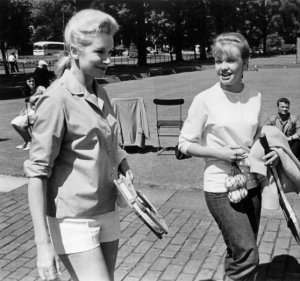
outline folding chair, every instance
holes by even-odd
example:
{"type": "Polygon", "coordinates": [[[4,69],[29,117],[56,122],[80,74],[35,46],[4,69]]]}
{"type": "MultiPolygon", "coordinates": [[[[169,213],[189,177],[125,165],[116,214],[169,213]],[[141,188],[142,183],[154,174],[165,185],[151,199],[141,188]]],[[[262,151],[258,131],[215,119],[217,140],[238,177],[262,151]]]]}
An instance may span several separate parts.
{"type": "Polygon", "coordinates": [[[158,156],[164,151],[168,150],[168,147],[161,147],[160,137],[178,137],[183,124],[182,115],[182,106],[184,103],[184,99],[154,99],[153,101],[156,107],[156,125],[158,141],[158,156]],[[174,133],[170,133],[170,129],[177,129],[180,131],[176,134],[174,133]],[[161,133],[161,129],[168,129],[163,131],[165,133],[161,133]]]}

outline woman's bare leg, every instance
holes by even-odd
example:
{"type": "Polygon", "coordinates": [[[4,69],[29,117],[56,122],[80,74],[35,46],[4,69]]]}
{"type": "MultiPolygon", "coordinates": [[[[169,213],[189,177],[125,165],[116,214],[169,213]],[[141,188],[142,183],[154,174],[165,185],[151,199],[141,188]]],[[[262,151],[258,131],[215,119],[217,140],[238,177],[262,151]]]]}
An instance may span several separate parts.
{"type": "Polygon", "coordinates": [[[118,240],[110,242],[103,243],[98,247],[91,250],[79,253],[64,255],[60,255],[60,258],[74,281],[113,281],[114,279],[114,272],[116,261],[118,249],[118,240]]]}

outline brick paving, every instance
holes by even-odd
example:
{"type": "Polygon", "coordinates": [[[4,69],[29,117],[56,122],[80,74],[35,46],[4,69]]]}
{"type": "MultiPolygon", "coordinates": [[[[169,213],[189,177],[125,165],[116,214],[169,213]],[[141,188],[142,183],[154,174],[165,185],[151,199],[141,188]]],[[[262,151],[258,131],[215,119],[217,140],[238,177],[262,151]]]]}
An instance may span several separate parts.
{"type": "MultiPolygon", "coordinates": [[[[226,248],[219,230],[213,219],[207,210],[202,190],[157,190],[157,193],[144,187],[142,191],[159,207],[159,212],[165,219],[169,227],[169,233],[160,240],[141,222],[129,208],[120,210],[122,231],[115,275],[115,281],[195,281],[222,280],[223,272],[222,263],[226,248]]],[[[32,281],[39,280],[35,264],[36,255],[33,237],[33,230],[27,201],[26,184],[12,191],[0,194],[0,280],[11,281],[32,281]]],[[[260,255],[259,281],[300,281],[300,247],[296,243],[287,227],[281,211],[263,211],[258,239],[260,255]]],[[[300,214],[300,197],[293,195],[288,195],[290,201],[299,218],[300,214]]],[[[70,280],[68,273],[64,270],[59,280],[70,280]]]]}

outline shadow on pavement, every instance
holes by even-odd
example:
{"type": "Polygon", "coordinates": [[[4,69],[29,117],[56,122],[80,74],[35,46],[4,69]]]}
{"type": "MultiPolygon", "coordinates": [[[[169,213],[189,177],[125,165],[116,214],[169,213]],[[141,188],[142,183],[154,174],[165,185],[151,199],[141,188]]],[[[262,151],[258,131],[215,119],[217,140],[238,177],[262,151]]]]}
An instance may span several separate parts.
{"type": "Polygon", "coordinates": [[[0,89],[0,100],[4,100],[19,99],[23,99],[25,98],[22,91],[22,88],[18,87],[16,87],[12,88],[0,89]]]}
{"type": "Polygon", "coordinates": [[[300,280],[300,265],[297,260],[297,259],[292,256],[288,255],[278,255],[280,256],[275,256],[270,263],[260,264],[259,267],[258,272],[257,281],[265,281],[267,278],[274,277],[274,279],[282,280],[283,277],[288,278],[287,280],[300,280]]]}
{"type": "Polygon", "coordinates": [[[12,74],[9,76],[4,75],[0,75],[0,100],[15,99],[24,98],[22,89],[23,89],[25,82],[26,78],[26,74],[22,73],[17,73],[19,74],[12,74]]]}
{"type": "Polygon", "coordinates": [[[157,150],[157,148],[153,146],[148,145],[147,144],[144,148],[136,146],[125,146],[124,149],[125,149],[127,153],[131,154],[140,153],[138,154],[143,154],[152,152],[156,152],[157,150]]]}
{"type": "Polygon", "coordinates": [[[159,156],[160,155],[168,155],[175,156],[175,147],[157,147],[149,145],[146,145],[144,148],[136,146],[125,146],[124,148],[128,154],[137,154],[135,153],[143,154],[153,152],[157,152],[159,156]]]}

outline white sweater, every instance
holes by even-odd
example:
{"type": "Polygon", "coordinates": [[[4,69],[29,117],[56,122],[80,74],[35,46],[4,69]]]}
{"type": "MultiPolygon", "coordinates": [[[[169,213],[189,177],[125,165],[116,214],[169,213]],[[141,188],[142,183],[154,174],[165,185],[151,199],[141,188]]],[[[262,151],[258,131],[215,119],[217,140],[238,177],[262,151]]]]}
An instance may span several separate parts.
{"type": "MultiPolygon", "coordinates": [[[[221,88],[220,83],[216,83],[214,86],[198,94],[194,99],[189,109],[187,118],[185,121],[179,137],[179,149],[185,154],[191,143],[198,143],[203,146],[220,148],[229,145],[240,145],[245,151],[249,152],[254,140],[255,134],[262,123],[260,119],[261,113],[261,94],[252,90],[245,86],[243,92],[237,93],[227,92],[221,88]]],[[[226,192],[225,185],[225,178],[229,175],[232,163],[214,158],[205,158],[206,163],[204,175],[204,190],[210,192],[226,192]]],[[[247,157],[245,160],[239,162],[240,167],[247,177],[247,188],[254,188],[257,184],[254,175],[249,173],[249,162],[247,157]]]]}

